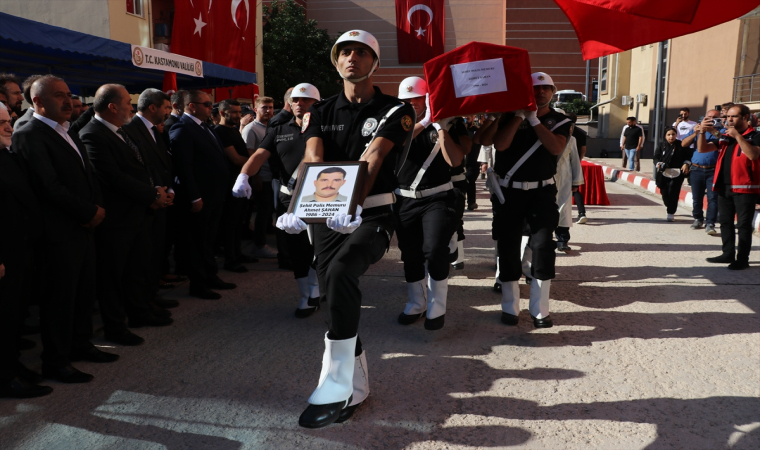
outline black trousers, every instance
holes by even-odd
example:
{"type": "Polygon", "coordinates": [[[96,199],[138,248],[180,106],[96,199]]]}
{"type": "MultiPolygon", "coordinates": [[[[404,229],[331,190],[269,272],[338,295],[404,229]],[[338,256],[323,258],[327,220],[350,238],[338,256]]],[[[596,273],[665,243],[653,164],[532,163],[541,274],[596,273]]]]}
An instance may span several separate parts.
{"type": "Polygon", "coordinates": [[[465,174],[467,183],[466,196],[466,202],[468,206],[476,204],[477,200],[476,185],[476,181],[480,173],[480,167],[467,167],[465,174]]]}
{"type": "Polygon", "coordinates": [[[159,281],[162,275],[169,272],[164,272],[165,258],[165,246],[167,231],[167,215],[168,209],[155,210],[152,222],[151,233],[151,264],[147,282],[148,300],[151,300],[157,293],[159,289],[159,281]]]}
{"type": "Polygon", "coordinates": [[[40,304],[41,337],[43,346],[41,357],[43,364],[52,367],[61,367],[70,364],[69,355],[73,349],[89,347],[92,334],[92,308],[95,300],[96,288],[96,248],[93,234],[90,230],[83,228],[72,234],[69,239],[63,242],[47,242],[42,244],[44,249],[43,254],[44,270],[47,278],[46,293],[40,304]]]}
{"type": "Polygon", "coordinates": [[[397,237],[404,268],[406,282],[415,282],[421,280],[425,277],[425,261],[430,277],[434,280],[439,281],[448,278],[450,266],[449,259],[449,243],[455,230],[457,215],[454,206],[456,199],[456,195],[452,189],[432,196],[419,199],[408,198],[399,196],[394,208],[398,220],[397,237]]]}
{"type": "Polygon", "coordinates": [[[752,222],[754,217],[755,205],[758,199],[758,194],[735,193],[725,189],[718,196],[718,205],[720,228],[722,243],[722,251],[724,255],[734,256],[738,262],[748,262],[752,241],[752,222]],[[737,233],[738,235],[738,249],[735,243],[737,233]],[[733,224],[736,215],[736,225],[733,224]]]}
{"type": "Polygon", "coordinates": [[[18,333],[23,316],[22,312],[27,308],[24,292],[30,287],[27,281],[32,268],[33,256],[33,250],[22,244],[13,254],[5,254],[3,263],[6,271],[5,275],[0,281],[0,386],[9,383],[16,375],[16,367],[18,363],[19,353],[17,346],[18,333]]]}
{"type": "Polygon", "coordinates": [[[557,190],[554,184],[537,189],[527,190],[501,188],[505,198],[505,204],[501,204],[492,195],[492,203],[494,207],[493,234],[497,241],[500,274],[498,279],[503,282],[518,281],[522,273],[520,246],[526,220],[530,231],[530,246],[533,252],[531,270],[532,278],[543,280],[553,279],[555,274],[556,244],[553,240],[553,234],[559,222],[559,214],[556,199],[557,190]]]}
{"type": "MultiPolygon", "coordinates": [[[[173,248],[176,252],[176,243],[180,225],[179,215],[179,210],[178,206],[174,205],[165,210],[166,220],[164,239],[164,245],[163,243],[164,252],[163,261],[161,267],[161,275],[168,274],[171,272],[170,256],[173,248]]],[[[178,260],[177,256],[175,253],[175,273],[186,273],[185,269],[178,260]]]]}
{"type": "MultiPolygon", "coordinates": [[[[396,223],[389,206],[383,206],[363,211],[367,214],[360,227],[350,234],[341,234],[331,230],[324,224],[314,225],[314,249],[317,260],[317,271],[319,280],[321,309],[327,314],[328,330],[328,338],[334,340],[348,339],[357,336],[362,300],[362,294],[359,288],[359,277],[367,271],[370,265],[379,261],[387,251],[396,223]]],[[[362,351],[361,341],[357,339],[356,356],[360,355],[362,351]]]]}
{"type": "Polygon", "coordinates": [[[684,180],[683,176],[671,179],[663,176],[658,184],[661,192],[663,203],[667,210],[667,214],[675,214],[677,210],[680,191],[684,180]]]}
{"type": "Polygon", "coordinates": [[[208,288],[208,281],[217,275],[218,269],[213,249],[223,209],[223,202],[221,203],[204,203],[203,208],[198,213],[192,213],[189,205],[180,205],[180,223],[175,253],[178,257],[177,264],[182,264],[190,281],[190,289],[197,289],[208,288]]]}
{"type": "Polygon", "coordinates": [[[570,235],[570,228],[568,227],[559,227],[559,225],[556,229],[555,234],[557,238],[557,241],[560,241],[565,243],[566,245],[570,240],[571,236],[570,235]]]}
{"type": "MultiPolygon", "coordinates": [[[[292,264],[295,279],[303,278],[308,276],[309,270],[314,264],[314,248],[309,239],[307,230],[297,234],[293,234],[283,233],[282,245],[278,239],[278,248],[281,244],[285,252],[279,251],[278,258],[287,256],[292,264]]],[[[278,215],[286,214],[288,206],[278,203],[277,210],[278,215]]]]}
{"type": "Polygon", "coordinates": [[[465,208],[465,198],[468,187],[467,179],[462,181],[454,182],[454,190],[458,192],[454,206],[455,211],[457,215],[455,219],[457,226],[456,230],[458,235],[458,241],[461,241],[465,239],[463,224],[464,224],[463,219],[465,208]]]}
{"type": "Polygon", "coordinates": [[[584,196],[580,191],[576,191],[574,192],[573,193],[573,198],[575,202],[577,209],[579,215],[585,215],[586,213],[584,198],[584,196]]]}
{"type": "Polygon", "coordinates": [[[236,263],[242,254],[241,245],[242,228],[248,208],[248,199],[244,198],[236,198],[231,195],[231,190],[225,201],[221,221],[219,228],[222,237],[221,241],[224,248],[225,263],[236,263]]]}
{"type": "Polygon", "coordinates": [[[146,216],[140,225],[133,227],[96,229],[95,240],[97,247],[97,296],[104,328],[107,332],[120,333],[126,330],[126,317],[143,318],[149,314],[149,294],[153,292],[150,282],[154,266],[152,249],[153,225],[153,216],[146,216]]]}
{"type": "Polygon", "coordinates": [[[266,243],[266,232],[272,221],[272,216],[274,212],[274,194],[271,181],[266,182],[262,182],[262,187],[261,191],[253,193],[256,209],[256,216],[254,224],[253,237],[254,244],[258,247],[263,247],[266,243]]]}

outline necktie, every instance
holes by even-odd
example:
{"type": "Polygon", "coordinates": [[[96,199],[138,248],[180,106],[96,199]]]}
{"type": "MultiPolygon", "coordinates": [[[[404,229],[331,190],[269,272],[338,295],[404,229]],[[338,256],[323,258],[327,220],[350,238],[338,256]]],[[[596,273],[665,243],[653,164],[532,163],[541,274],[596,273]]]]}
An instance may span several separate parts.
{"type": "Polygon", "coordinates": [[[156,143],[158,142],[159,132],[156,126],[153,126],[151,129],[153,138],[156,143]]]}
{"type": "MultiPolygon", "coordinates": [[[[139,149],[129,137],[127,133],[120,127],[117,132],[124,140],[127,145],[135,152],[136,157],[141,164],[145,166],[144,159],[143,161],[142,155],[139,149]]],[[[149,175],[151,186],[155,186],[152,176],[149,175]]]]}

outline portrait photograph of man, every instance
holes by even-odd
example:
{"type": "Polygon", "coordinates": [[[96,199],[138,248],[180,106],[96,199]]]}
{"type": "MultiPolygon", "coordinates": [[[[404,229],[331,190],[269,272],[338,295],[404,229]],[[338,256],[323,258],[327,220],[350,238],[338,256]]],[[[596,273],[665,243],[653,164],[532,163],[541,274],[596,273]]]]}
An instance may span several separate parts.
{"type": "Polygon", "coordinates": [[[315,189],[313,194],[301,197],[301,202],[305,203],[310,202],[346,202],[348,197],[339,192],[342,186],[346,185],[346,171],[339,167],[330,167],[320,171],[314,183],[315,189]]]}

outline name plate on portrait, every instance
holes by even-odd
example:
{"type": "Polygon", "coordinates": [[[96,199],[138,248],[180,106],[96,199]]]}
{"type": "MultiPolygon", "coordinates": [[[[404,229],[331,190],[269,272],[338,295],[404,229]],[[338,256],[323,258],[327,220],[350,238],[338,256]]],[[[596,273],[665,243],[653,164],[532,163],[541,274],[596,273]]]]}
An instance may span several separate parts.
{"type": "Polygon", "coordinates": [[[507,84],[504,69],[503,58],[492,59],[451,65],[451,68],[456,98],[459,98],[507,91],[507,84]]]}

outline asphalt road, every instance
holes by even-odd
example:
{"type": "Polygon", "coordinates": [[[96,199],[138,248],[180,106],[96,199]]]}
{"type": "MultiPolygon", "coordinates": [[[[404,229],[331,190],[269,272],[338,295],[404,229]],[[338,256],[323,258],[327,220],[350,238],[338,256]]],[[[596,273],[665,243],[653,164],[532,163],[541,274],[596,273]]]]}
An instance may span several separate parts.
{"type": "MultiPolygon", "coordinates": [[[[88,385],[49,384],[56,390],[50,396],[25,401],[0,399],[0,449],[116,449],[120,450],[199,449],[464,449],[487,448],[546,449],[759,449],[760,445],[760,252],[756,236],[748,270],[735,272],[705,262],[705,257],[720,254],[720,238],[690,230],[689,211],[679,210],[676,223],[668,223],[659,198],[608,181],[611,206],[588,206],[589,223],[571,228],[571,253],[557,255],[557,277],[552,286],[551,305],[555,328],[534,330],[527,311],[528,287],[521,283],[523,310],[519,327],[500,324],[500,295],[493,293],[493,243],[490,238],[490,206],[483,190],[477,211],[466,213],[466,269],[451,273],[446,327],[438,332],[425,331],[421,322],[407,327],[395,323],[407,299],[402,267],[395,247],[362,278],[363,306],[360,333],[368,358],[371,396],[349,422],[317,430],[300,429],[296,422],[317,382],[326,327],[321,313],[301,321],[293,317],[298,295],[291,273],[278,270],[272,260],[249,265],[249,274],[220,273],[239,287],[218,301],[191,300],[184,285],[165,295],[180,300],[172,327],[135,329],[147,342],[141,347],[114,347],[99,336],[94,343],[122,357],[113,364],[76,363],[77,367],[96,376],[88,385]]],[[[27,366],[39,370],[39,345],[21,356],[27,366]]]]}

